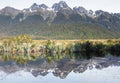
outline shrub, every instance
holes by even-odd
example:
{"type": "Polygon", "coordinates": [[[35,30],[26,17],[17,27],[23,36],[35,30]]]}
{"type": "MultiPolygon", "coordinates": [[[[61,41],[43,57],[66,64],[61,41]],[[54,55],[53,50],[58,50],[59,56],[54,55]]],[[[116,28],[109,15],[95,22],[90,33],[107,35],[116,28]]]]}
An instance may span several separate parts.
{"type": "Polygon", "coordinates": [[[81,48],[81,43],[77,43],[74,45],[75,51],[76,52],[80,52],[81,48]]]}
{"type": "Polygon", "coordinates": [[[87,41],[87,42],[81,44],[81,51],[83,51],[90,52],[92,49],[92,44],[93,46],[92,42],[87,41]]]}
{"type": "Polygon", "coordinates": [[[101,52],[105,51],[105,45],[101,44],[103,43],[97,43],[99,44],[94,44],[92,47],[92,51],[95,52],[101,52]]]}

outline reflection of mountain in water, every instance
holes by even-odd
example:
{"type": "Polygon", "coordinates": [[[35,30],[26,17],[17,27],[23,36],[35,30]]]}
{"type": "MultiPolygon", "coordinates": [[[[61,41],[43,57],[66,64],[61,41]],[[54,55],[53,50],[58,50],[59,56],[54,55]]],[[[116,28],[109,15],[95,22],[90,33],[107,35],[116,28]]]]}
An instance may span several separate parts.
{"type": "Polygon", "coordinates": [[[18,71],[25,70],[28,72],[29,72],[35,77],[40,76],[38,75],[42,76],[46,76],[49,73],[53,73],[54,76],[59,77],[62,79],[67,78],[65,77],[69,75],[68,74],[72,71],[75,73],[82,73],[88,69],[94,69],[92,68],[100,69],[108,67],[113,65],[115,66],[119,66],[120,64],[120,58],[116,57],[107,57],[103,58],[93,58],[89,60],[77,60],[66,58],[64,58],[58,61],[52,61],[51,63],[47,63],[49,62],[45,59],[44,58],[40,58],[35,61],[28,62],[27,64],[23,65],[16,64],[14,61],[8,61],[6,62],[0,61],[0,72],[5,72],[6,74],[10,74],[14,73],[18,71]]]}

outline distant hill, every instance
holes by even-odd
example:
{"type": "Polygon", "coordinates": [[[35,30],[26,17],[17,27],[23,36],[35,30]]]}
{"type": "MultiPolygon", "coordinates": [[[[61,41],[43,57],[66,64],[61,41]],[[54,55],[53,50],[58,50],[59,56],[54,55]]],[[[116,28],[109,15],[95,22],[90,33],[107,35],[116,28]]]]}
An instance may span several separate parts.
{"type": "Polygon", "coordinates": [[[31,7],[20,10],[10,7],[6,7],[0,10],[0,36],[3,37],[13,36],[21,34],[28,34],[32,36],[33,38],[38,39],[95,39],[93,38],[98,39],[104,38],[102,39],[109,38],[120,38],[120,13],[111,13],[101,10],[94,11],[90,10],[87,10],[83,7],[77,7],[71,8],[63,1],[58,2],[60,3],[55,3],[50,9],[47,5],[43,4],[37,5],[39,4],[34,3],[31,7]]]}

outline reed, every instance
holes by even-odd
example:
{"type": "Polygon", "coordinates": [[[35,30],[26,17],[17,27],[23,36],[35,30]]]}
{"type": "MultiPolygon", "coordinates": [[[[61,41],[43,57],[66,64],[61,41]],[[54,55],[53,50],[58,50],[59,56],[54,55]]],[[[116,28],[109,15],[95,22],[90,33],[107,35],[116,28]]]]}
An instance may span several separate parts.
{"type": "Polygon", "coordinates": [[[113,40],[114,39],[104,40],[99,41],[101,40],[39,40],[35,41],[37,40],[32,40],[32,38],[28,35],[20,35],[15,37],[14,37],[2,40],[1,39],[0,48],[0,53],[3,54],[1,53],[6,53],[19,54],[19,53],[28,55],[33,54],[35,54],[39,56],[39,55],[44,54],[51,54],[53,55],[67,53],[74,53],[87,52],[87,53],[91,52],[100,53],[105,52],[109,52],[113,51],[116,52],[120,52],[120,41],[119,39],[113,40]]]}

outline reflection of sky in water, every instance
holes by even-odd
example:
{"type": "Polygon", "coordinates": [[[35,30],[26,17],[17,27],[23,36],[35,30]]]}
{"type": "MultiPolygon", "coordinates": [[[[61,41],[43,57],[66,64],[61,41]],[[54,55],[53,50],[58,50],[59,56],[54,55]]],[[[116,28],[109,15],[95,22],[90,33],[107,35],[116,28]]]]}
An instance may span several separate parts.
{"type": "Polygon", "coordinates": [[[31,73],[26,71],[27,70],[18,71],[14,73],[7,75],[6,73],[2,72],[0,72],[0,83],[119,83],[120,81],[120,67],[114,66],[110,66],[107,68],[105,68],[101,70],[95,69],[95,68],[91,70],[86,70],[85,72],[81,73],[75,73],[73,72],[69,73],[69,75],[64,79],[60,79],[59,77],[55,77],[52,73],[47,74],[46,76],[42,76],[34,77],[31,73]]]}

